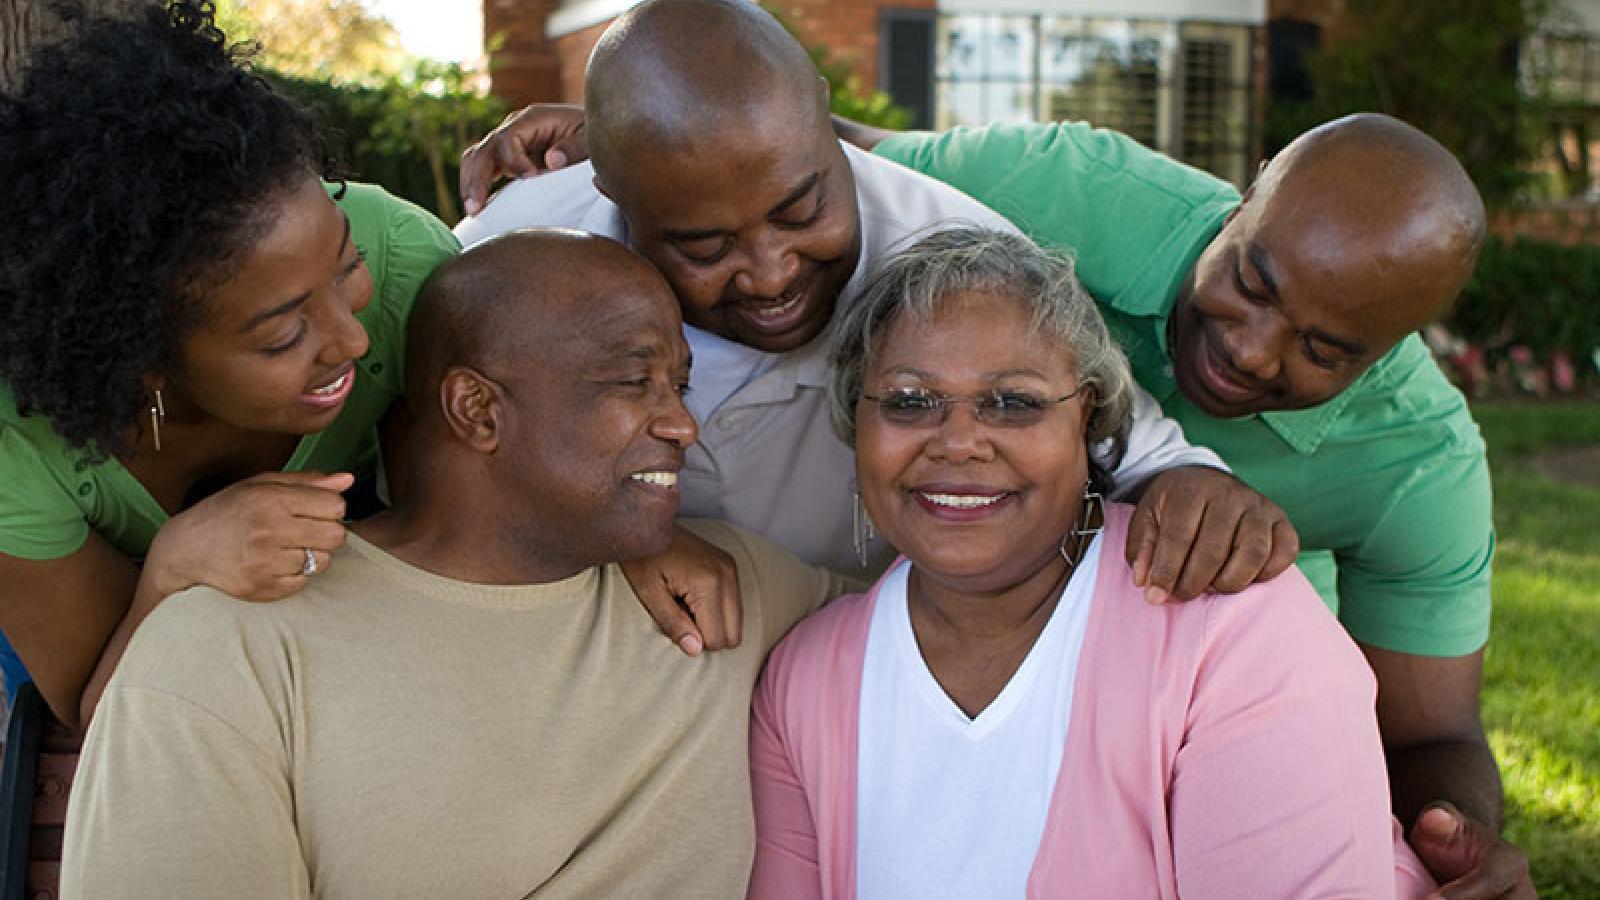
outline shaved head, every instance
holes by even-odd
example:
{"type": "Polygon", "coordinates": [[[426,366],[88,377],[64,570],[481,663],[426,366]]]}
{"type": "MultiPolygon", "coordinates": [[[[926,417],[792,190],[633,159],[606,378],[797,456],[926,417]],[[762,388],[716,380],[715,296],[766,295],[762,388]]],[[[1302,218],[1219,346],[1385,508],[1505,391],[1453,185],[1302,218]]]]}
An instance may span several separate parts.
{"type": "Polygon", "coordinates": [[[1304,133],[1268,164],[1251,192],[1254,203],[1273,212],[1286,212],[1288,206],[1331,211],[1315,223],[1330,243],[1368,247],[1396,270],[1426,271],[1436,278],[1436,289],[1414,296],[1412,329],[1443,315],[1470,275],[1487,229],[1482,198],[1458,161],[1447,149],[1417,128],[1387,115],[1366,113],[1347,116],[1304,133]]]}
{"type": "Polygon", "coordinates": [[[437,268],[419,294],[408,325],[406,393],[409,405],[421,421],[438,414],[437,391],[446,371],[459,366],[486,372],[534,368],[552,357],[551,349],[589,326],[614,297],[654,293],[667,299],[668,318],[676,319],[663,278],[646,260],[614,241],[583,232],[564,229],[528,229],[507,233],[467,250],[437,268]],[[624,290],[642,284],[646,291],[624,290]]]}
{"type": "Polygon", "coordinates": [[[724,134],[771,128],[775,121],[801,120],[807,127],[830,132],[826,88],[804,48],[768,13],[748,0],[648,0],[617,19],[596,44],[587,71],[585,90],[589,151],[601,181],[628,165],[630,152],[677,154],[715,147],[724,134]]]}
{"type": "Polygon", "coordinates": [[[1486,231],[1483,203],[1463,169],[1446,149],[1416,128],[1385,115],[1361,114],[1336,120],[1300,136],[1269,164],[1196,263],[1188,289],[1180,295],[1169,324],[1169,348],[1179,389],[1207,414],[1225,418],[1315,406],[1339,394],[1406,337],[1447,310],[1471,274],[1486,231]]]}
{"type": "Polygon", "coordinates": [[[643,258],[608,238],[562,229],[513,231],[473,247],[437,269],[419,294],[408,328],[407,406],[414,418],[406,450],[390,473],[397,507],[410,510],[414,541],[457,543],[450,560],[476,559],[475,564],[451,568],[488,583],[519,584],[557,580],[597,564],[652,555],[668,547],[678,506],[676,475],[699,431],[681,399],[689,378],[690,358],[677,305],[663,277],[643,258]]]}

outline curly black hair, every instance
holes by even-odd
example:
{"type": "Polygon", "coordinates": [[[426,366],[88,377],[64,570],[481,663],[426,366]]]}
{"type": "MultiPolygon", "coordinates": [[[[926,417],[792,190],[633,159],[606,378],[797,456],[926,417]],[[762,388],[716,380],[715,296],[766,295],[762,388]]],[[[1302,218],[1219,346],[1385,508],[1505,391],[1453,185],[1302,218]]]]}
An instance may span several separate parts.
{"type": "Polygon", "coordinates": [[[152,4],[131,18],[92,18],[65,6],[67,38],[36,53],[16,94],[0,96],[0,371],[22,412],[46,415],[67,443],[97,458],[126,451],[127,437],[151,402],[145,378],[177,370],[180,342],[204,314],[204,291],[226,279],[229,267],[272,224],[265,218],[273,200],[328,164],[311,117],[250,69],[247,49],[231,44],[216,25],[210,0],[169,0],[152,4]]]}

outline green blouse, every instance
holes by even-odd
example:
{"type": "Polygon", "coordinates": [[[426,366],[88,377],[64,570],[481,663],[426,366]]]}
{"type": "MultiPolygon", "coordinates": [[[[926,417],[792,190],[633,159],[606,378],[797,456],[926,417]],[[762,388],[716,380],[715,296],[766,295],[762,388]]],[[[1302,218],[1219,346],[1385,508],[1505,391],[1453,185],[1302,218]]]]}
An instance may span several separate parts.
{"type": "MultiPolygon", "coordinates": [[[[431,214],[372,185],[350,184],[338,203],[350,219],[352,240],[364,254],[374,283],[373,301],[357,315],[371,338],[369,352],[358,362],[361,372],[337,420],[326,430],[303,437],[284,469],[288,471],[353,471],[360,475],[372,473],[377,459],[377,422],[402,391],[406,325],[416,293],[433,269],[460,249],[452,233],[431,214]]],[[[92,464],[84,453],[68,448],[45,416],[20,416],[10,390],[0,384],[0,553],[37,560],[61,558],[81,548],[91,527],[129,557],[142,558],[168,514],[117,459],[92,464]]]]}

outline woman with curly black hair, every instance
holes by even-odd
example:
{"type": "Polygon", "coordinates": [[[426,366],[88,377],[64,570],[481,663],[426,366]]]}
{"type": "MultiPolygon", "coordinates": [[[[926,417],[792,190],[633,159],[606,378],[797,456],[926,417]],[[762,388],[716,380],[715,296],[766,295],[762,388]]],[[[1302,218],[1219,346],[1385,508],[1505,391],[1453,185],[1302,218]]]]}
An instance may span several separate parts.
{"type": "Polygon", "coordinates": [[[291,594],[325,565],[344,539],[342,492],[375,465],[377,422],[401,391],[405,323],[415,293],[433,267],[459,249],[451,233],[430,215],[371,186],[325,186],[320,143],[305,114],[255,76],[215,25],[210,1],[169,0],[126,20],[76,18],[67,40],[38,52],[17,94],[0,97],[0,381],[0,628],[17,649],[5,674],[9,691],[30,671],[55,714],[70,725],[86,719],[133,629],[163,597],[190,584],[207,583],[243,599],[268,600],[291,594]]]}

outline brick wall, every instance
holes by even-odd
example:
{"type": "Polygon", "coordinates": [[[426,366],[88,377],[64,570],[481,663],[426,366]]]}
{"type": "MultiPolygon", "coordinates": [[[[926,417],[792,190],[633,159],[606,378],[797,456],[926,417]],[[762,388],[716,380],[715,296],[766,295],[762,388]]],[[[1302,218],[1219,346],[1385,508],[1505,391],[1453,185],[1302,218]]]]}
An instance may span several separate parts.
{"type": "Polygon", "coordinates": [[[584,76],[588,58],[596,42],[610,22],[602,22],[557,38],[555,44],[560,61],[561,87],[560,99],[566,102],[581,103],[583,99],[584,76]]]}
{"type": "MultiPolygon", "coordinates": [[[[492,54],[491,71],[493,93],[514,106],[540,100],[581,102],[583,74],[590,50],[608,23],[600,23],[551,40],[544,35],[549,15],[560,6],[559,0],[484,0],[485,41],[500,33],[506,36],[500,50],[492,54]]],[[[849,64],[866,87],[878,86],[880,11],[887,9],[936,9],[936,0],[774,0],[768,5],[789,23],[808,46],[826,47],[833,61],[849,64]]]]}
{"type": "Polygon", "coordinates": [[[560,0],[483,0],[484,41],[486,47],[494,47],[496,40],[503,41],[491,55],[490,65],[491,87],[494,94],[513,106],[520,106],[530,102],[563,99],[562,62],[554,43],[546,37],[546,23],[549,16],[560,4],[560,0]]]}
{"type": "Polygon", "coordinates": [[[832,61],[849,65],[866,88],[878,87],[879,44],[881,11],[887,9],[935,9],[937,0],[769,0],[768,7],[785,20],[808,46],[826,48],[832,61]]]}

